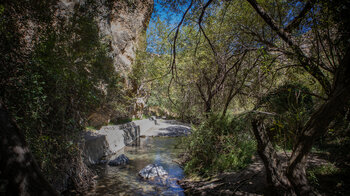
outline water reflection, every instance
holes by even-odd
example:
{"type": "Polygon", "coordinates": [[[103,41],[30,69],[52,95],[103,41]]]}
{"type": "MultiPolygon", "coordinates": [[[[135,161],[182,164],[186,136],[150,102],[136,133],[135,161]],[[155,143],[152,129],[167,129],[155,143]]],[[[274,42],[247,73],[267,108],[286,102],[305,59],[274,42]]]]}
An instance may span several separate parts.
{"type": "Polygon", "coordinates": [[[125,166],[120,166],[114,167],[106,165],[102,166],[96,166],[96,170],[100,176],[97,185],[94,190],[92,190],[86,195],[96,195],[94,196],[103,195],[184,195],[183,190],[176,182],[178,179],[182,179],[184,176],[182,168],[172,161],[172,160],[176,158],[178,154],[182,149],[179,148],[177,144],[181,138],[146,137],[148,138],[140,138],[140,146],[127,146],[122,151],[110,158],[111,160],[120,154],[124,153],[130,160],[129,164],[125,166]],[[162,166],[168,173],[168,177],[165,179],[160,179],[152,181],[142,179],[138,176],[138,172],[146,166],[153,163],[156,163],[162,166]]]}

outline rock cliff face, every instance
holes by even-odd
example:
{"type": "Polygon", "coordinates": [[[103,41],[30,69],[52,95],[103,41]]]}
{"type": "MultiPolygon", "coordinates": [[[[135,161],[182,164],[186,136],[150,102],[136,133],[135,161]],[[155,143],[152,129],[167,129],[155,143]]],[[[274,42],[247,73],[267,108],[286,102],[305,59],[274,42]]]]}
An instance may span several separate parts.
{"type": "Polygon", "coordinates": [[[111,29],[112,44],[114,59],[115,64],[117,69],[118,69],[124,73],[128,73],[131,69],[130,69],[132,64],[136,57],[136,50],[138,46],[138,42],[146,29],[148,25],[151,16],[153,5],[153,0],[141,0],[133,1],[130,6],[130,1],[118,1],[113,5],[110,25],[111,29]]]}
{"type": "MultiPolygon", "coordinates": [[[[131,66],[136,57],[136,51],[138,47],[138,43],[147,27],[153,10],[153,0],[101,0],[94,2],[95,6],[88,11],[93,12],[97,12],[95,19],[98,25],[100,34],[102,41],[110,45],[111,49],[110,55],[113,59],[115,68],[125,79],[127,75],[131,70],[131,66]]],[[[59,0],[57,15],[64,17],[72,15],[74,13],[74,9],[78,6],[85,6],[88,2],[88,0],[59,0]]]]}
{"type": "MultiPolygon", "coordinates": [[[[1,22],[0,35],[1,61],[0,71],[1,97],[12,109],[11,113],[22,117],[18,121],[27,134],[30,147],[44,171],[51,171],[45,173],[49,181],[60,193],[66,189],[69,183],[73,184],[77,190],[85,190],[93,180],[91,174],[83,162],[79,152],[72,152],[71,147],[77,147],[80,142],[80,132],[86,121],[86,116],[96,110],[99,104],[103,105],[113,97],[117,105],[122,102],[118,95],[124,93],[118,82],[120,77],[114,71],[125,77],[125,82],[127,87],[127,76],[136,57],[136,50],[149,22],[153,7],[153,0],[27,0],[25,1],[2,1],[0,7],[1,22]],[[30,112],[39,110],[44,112],[39,112],[33,117],[30,112]],[[46,142],[37,138],[45,138],[46,142]]],[[[109,121],[111,115],[114,111],[102,112],[106,114],[102,121],[109,121]]]]}
{"type": "MultiPolygon", "coordinates": [[[[138,47],[140,39],[144,39],[143,35],[147,28],[153,9],[154,0],[101,0],[97,1],[91,0],[58,0],[56,6],[54,3],[50,9],[54,10],[57,20],[66,19],[67,24],[77,9],[85,9],[93,15],[98,26],[101,41],[109,45],[110,47],[110,57],[112,57],[114,62],[114,66],[117,72],[126,79],[131,70],[131,67],[136,57],[136,51],[138,47]]],[[[38,35],[42,26],[41,24],[30,19],[30,13],[22,13],[14,16],[19,16],[16,20],[20,21],[23,15],[27,14],[28,19],[20,24],[19,25],[23,35],[25,44],[23,50],[30,52],[32,50],[36,41],[38,41],[38,35]]]]}
{"type": "MultiPolygon", "coordinates": [[[[111,55],[113,59],[116,70],[122,77],[126,88],[132,88],[132,85],[128,79],[128,75],[131,71],[132,65],[136,58],[136,52],[142,39],[145,39],[145,34],[153,9],[153,0],[116,0],[109,2],[108,6],[100,6],[99,9],[100,13],[105,13],[98,16],[97,20],[100,29],[100,33],[104,41],[110,44],[112,50],[111,55]]],[[[144,103],[143,99],[140,104],[140,99],[135,99],[135,102],[130,112],[131,112],[132,117],[142,118],[144,103]]],[[[94,115],[106,119],[108,123],[114,114],[115,117],[115,114],[110,113],[107,115],[94,115]]],[[[106,124],[106,121],[101,122],[97,124],[106,124]]]]}
{"type": "MultiPolygon", "coordinates": [[[[136,58],[136,52],[142,39],[145,39],[145,34],[153,9],[153,0],[102,0],[93,2],[94,6],[89,5],[89,0],[59,0],[58,7],[56,14],[58,18],[66,18],[68,23],[70,16],[72,16],[77,9],[82,8],[87,9],[87,12],[93,13],[94,17],[99,29],[100,40],[104,43],[108,45],[110,50],[109,55],[113,60],[114,67],[117,73],[121,76],[124,83],[124,89],[132,89],[128,76],[132,70],[132,65],[136,58]]],[[[112,118],[127,117],[125,116],[120,116],[107,102],[106,105],[101,106],[99,110],[89,116],[89,125],[96,127],[108,124],[112,118]]],[[[138,117],[142,116],[142,112],[135,110],[143,110],[143,104],[140,108],[135,98],[134,106],[131,107],[128,118],[135,113],[139,113],[138,117]]]]}

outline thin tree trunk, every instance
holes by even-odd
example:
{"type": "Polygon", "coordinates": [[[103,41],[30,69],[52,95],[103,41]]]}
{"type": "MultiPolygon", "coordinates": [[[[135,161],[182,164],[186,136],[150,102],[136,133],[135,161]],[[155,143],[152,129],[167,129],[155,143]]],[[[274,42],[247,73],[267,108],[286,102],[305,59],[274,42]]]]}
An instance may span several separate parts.
{"type": "Polygon", "coordinates": [[[44,196],[59,195],[46,180],[43,176],[26,143],[23,134],[19,129],[15,123],[10,117],[4,105],[0,101],[0,143],[1,147],[0,162],[1,169],[0,170],[0,177],[4,186],[0,189],[0,194],[4,192],[7,195],[39,196],[44,195],[44,196]]]}
{"type": "Polygon", "coordinates": [[[226,115],[228,108],[228,107],[230,104],[232,100],[235,95],[232,95],[234,88],[233,84],[231,87],[226,101],[224,107],[221,117],[223,119],[226,115]]]}
{"type": "Polygon", "coordinates": [[[209,101],[208,99],[205,103],[205,114],[206,118],[209,118],[209,116],[212,110],[211,107],[211,98],[209,101]]]}
{"type": "Polygon", "coordinates": [[[196,85],[198,89],[199,93],[200,91],[201,99],[203,100],[204,104],[204,109],[206,118],[210,117],[209,116],[210,111],[211,113],[211,101],[212,97],[210,93],[208,96],[208,99],[206,99],[205,95],[201,88],[201,87],[197,82],[196,85]]]}
{"type": "Polygon", "coordinates": [[[228,108],[230,102],[226,102],[222,113],[221,118],[223,119],[226,115],[228,108]]]}

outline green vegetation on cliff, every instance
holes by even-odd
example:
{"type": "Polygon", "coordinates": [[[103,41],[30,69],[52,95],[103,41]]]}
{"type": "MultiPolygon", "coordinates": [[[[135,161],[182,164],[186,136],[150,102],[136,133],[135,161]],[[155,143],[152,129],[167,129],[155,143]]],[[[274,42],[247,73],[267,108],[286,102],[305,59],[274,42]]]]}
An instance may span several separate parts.
{"type": "Polygon", "coordinates": [[[2,64],[0,68],[1,88],[0,94],[1,98],[23,132],[33,154],[46,178],[60,191],[65,189],[68,177],[75,189],[82,190],[87,189],[92,180],[87,168],[82,161],[80,145],[81,145],[81,135],[85,128],[88,115],[100,106],[107,98],[107,94],[120,94],[120,80],[113,65],[113,59],[108,55],[110,50],[106,44],[101,42],[98,27],[93,14],[88,11],[89,7],[84,7],[75,8],[73,15],[60,18],[55,16],[52,10],[48,9],[54,2],[39,4],[31,1],[24,4],[13,2],[3,5],[1,24],[1,60],[2,64]],[[25,25],[32,20],[35,34],[30,35],[30,29],[24,27],[23,32],[18,31],[18,25],[25,25]],[[28,19],[21,21],[13,20],[17,17],[25,17],[20,14],[25,14],[28,19]],[[23,40],[21,36],[29,36],[28,40],[23,40]]]}

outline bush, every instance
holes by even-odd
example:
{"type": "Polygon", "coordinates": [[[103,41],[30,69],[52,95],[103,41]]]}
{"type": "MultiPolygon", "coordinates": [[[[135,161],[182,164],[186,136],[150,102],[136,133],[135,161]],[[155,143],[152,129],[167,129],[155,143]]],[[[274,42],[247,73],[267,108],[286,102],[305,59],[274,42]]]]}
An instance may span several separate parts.
{"type": "Polygon", "coordinates": [[[255,142],[249,133],[248,129],[245,125],[245,117],[237,117],[230,121],[226,118],[220,118],[216,115],[212,115],[209,119],[202,123],[197,127],[193,127],[192,133],[185,141],[188,156],[190,159],[185,165],[185,172],[188,174],[194,174],[204,176],[208,176],[219,172],[240,170],[245,167],[250,163],[252,155],[255,151],[255,142]]]}
{"type": "Polygon", "coordinates": [[[308,88],[300,84],[288,84],[288,83],[279,87],[275,90],[263,97],[259,105],[267,110],[276,114],[270,121],[268,125],[269,132],[268,133],[271,140],[274,144],[291,150],[293,146],[304,125],[309,118],[313,110],[314,104],[310,91],[308,88]]]}

